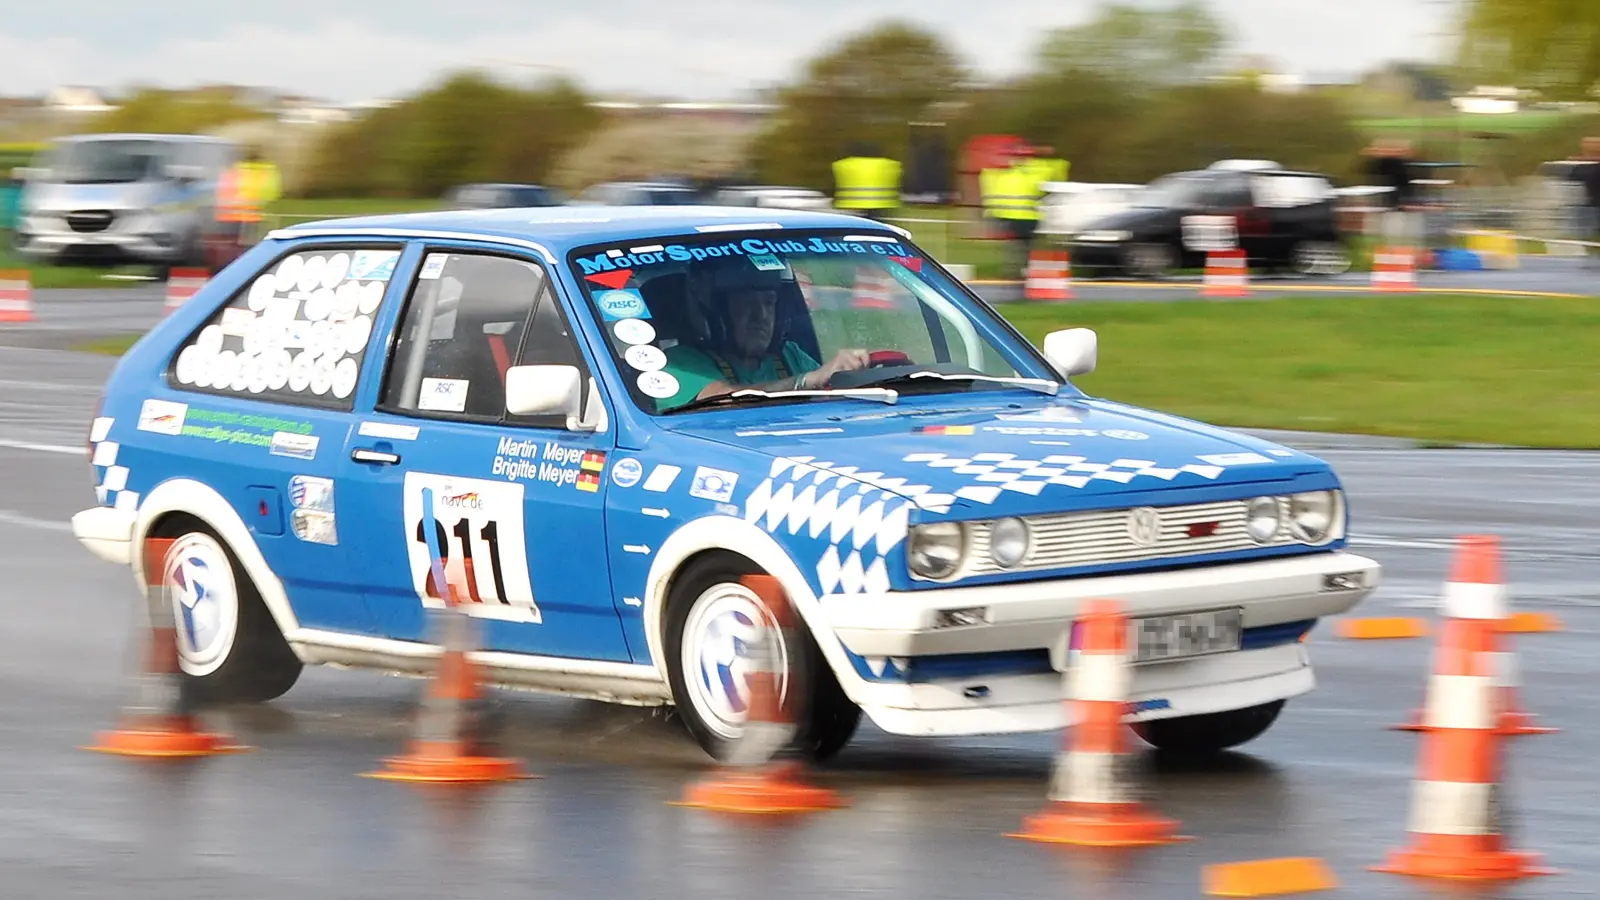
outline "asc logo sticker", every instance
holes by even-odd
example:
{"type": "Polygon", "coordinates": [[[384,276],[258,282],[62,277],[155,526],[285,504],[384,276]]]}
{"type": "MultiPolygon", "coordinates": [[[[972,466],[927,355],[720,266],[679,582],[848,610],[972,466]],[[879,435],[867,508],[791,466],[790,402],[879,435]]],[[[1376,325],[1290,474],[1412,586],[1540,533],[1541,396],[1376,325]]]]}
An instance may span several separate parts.
{"type": "Polygon", "coordinates": [[[632,290],[609,290],[601,293],[595,298],[597,304],[608,321],[615,321],[625,319],[642,319],[650,317],[647,307],[640,293],[632,290]]]}

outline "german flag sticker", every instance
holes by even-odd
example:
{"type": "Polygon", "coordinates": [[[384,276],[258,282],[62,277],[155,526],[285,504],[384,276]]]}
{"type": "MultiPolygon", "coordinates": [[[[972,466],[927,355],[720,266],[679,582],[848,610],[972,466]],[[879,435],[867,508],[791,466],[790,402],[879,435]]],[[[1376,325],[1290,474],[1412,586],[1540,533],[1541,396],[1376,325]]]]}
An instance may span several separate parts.
{"type": "Polygon", "coordinates": [[[580,469],[584,472],[589,472],[598,473],[604,470],[606,455],[604,451],[587,451],[583,456],[580,463],[580,469]]]}
{"type": "Polygon", "coordinates": [[[945,435],[949,436],[960,435],[975,435],[975,426],[952,426],[917,426],[913,428],[913,433],[931,435],[945,435]]]}
{"type": "Polygon", "coordinates": [[[576,480],[576,486],[578,490],[588,492],[598,492],[601,478],[597,472],[585,471],[581,471],[576,480]]]}

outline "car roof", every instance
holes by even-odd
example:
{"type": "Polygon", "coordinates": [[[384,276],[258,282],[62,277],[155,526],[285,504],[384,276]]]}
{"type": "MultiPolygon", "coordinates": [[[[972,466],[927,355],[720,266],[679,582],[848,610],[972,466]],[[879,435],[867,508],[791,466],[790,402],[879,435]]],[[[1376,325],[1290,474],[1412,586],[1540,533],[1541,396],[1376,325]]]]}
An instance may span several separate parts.
{"type": "Polygon", "coordinates": [[[301,223],[271,232],[267,237],[289,239],[304,236],[377,236],[485,239],[526,246],[531,243],[558,256],[580,246],[616,240],[647,239],[694,233],[701,228],[710,232],[752,226],[778,227],[782,229],[848,228],[858,232],[909,237],[909,232],[895,226],[840,213],[783,209],[710,206],[588,206],[466,210],[447,210],[342,218],[301,223]]]}
{"type": "Polygon", "coordinates": [[[232,143],[225,139],[213,136],[188,134],[148,133],[94,133],[63,136],[54,140],[60,143],[98,141],[124,141],[128,140],[205,143],[232,143]]]}

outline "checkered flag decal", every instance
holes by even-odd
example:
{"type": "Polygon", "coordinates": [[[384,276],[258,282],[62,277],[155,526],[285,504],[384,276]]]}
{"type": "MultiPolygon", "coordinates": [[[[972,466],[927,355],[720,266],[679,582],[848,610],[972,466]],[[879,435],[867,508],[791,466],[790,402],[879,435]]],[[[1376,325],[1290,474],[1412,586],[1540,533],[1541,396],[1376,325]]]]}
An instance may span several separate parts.
{"type": "Polygon", "coordinates": [[[902,461],[950,471],[954,475],[966,476],[972,483],[957,489],[953,497],[989,505],[1007,491],[1037,496],[1049,486],[1082,488],[1095,481],[1111,481],[1126,485],[1138,478],[1154,478],[1169,482],[1186,473],[1213,480],[1225,470],[1222,466],[1193,464],[1176,467],[1162,467],[1149,460],[1119,458],[1109,462],[1097,462],[1078,455],[1051,455],[1038,459],[1021,458],[1009,453],[980,453],[967,458],[950,456],[939,451],[908,454],[902,461]]]}
{"type": "Polygon", "coordinates": [[[99,417],[94,420],[90,432],[91,458],[97,476],[96,497],[101,505],[126,510],[137,509],[139,494],[126,489],[130,472],[127,466],[117,464],[120,445],[107,439],[115,419],[109,417],[99,417]]]}

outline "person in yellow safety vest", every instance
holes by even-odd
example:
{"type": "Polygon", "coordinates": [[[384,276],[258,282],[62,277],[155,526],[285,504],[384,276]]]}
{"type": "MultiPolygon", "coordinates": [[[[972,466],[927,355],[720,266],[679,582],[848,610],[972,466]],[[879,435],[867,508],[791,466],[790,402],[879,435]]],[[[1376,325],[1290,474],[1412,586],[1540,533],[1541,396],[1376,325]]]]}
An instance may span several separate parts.
{"type": "Polygon", "coordinates": [[[223,223],[235,223],[240,244],[246,243],[253,225],[262,220],[264,207],[281,196],[281,183],[277,166],[262,158],[259,150],[252,146],[246,150],[245,158],[227,171],[219,178],[216,201],[216,221],[223,223]]]}
{"type": "Polygon", "coordinates": [[[1038,176],[1037,180],[1039,185],[1052,182],[1064,182],[1068,180],[1069,164],[1066,160],[1054,157],[1054,147],[1044,146],[1036,149],[1034,156],[1026,161],[1026,165],[1038,176]]]}
{"type": "Polygon", "coordinates": [[[985,214],[998,221],[1009,234],[1020,259],[1016,264],[1018,272],[1025,273],[1029,253],[1040,216],[1038,205],[1040,195],[1041,167],[1035,166],[1029,154],[1013,157],[1010,165],[1005,168],[986,168],[980,172],[980,187],[985,214]]]}
{"type": "Polygon", "coordinates": [[[897,208],[901,202],[900,194],[902,167],[898,161],[878,155],[873,149],[857,147],[852,149],[851,155],[835,161],[832,166],[835,182],[834,207],[841,210],[855,210],[869,218],[878,218],[887,210],[897,208]]]}

